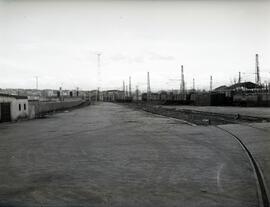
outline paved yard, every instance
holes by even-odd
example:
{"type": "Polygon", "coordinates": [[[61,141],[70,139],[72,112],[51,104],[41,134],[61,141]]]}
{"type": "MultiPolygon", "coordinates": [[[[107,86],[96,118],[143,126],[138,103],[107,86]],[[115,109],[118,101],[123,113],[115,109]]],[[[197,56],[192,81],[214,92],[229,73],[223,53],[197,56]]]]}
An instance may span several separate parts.
{"type": "Polygon", "coordinates": [[[256,181],[253,170],[247,157],[240,145],[228,134],[213,126],[191,126],[175,119],[153,115],[148,113],[131,109],[123,106],[110,103],[102,103],[64,113],[59,113],[48,118],[9,124],[10,123],[0,124],[0,206],[75,206],[135,206],[139,207],[146,206],[204,206],[209,207],[213,206],[240,207],[258,206],[258,199],[256,181]]]}

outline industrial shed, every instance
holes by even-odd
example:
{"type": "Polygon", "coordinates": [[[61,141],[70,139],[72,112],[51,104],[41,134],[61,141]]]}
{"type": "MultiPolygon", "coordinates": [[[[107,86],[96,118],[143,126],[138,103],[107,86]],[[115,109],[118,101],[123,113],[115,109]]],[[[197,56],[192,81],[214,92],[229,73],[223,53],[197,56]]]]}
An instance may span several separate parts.
{"type": "Polygon", "coordinates": [[[29,115],[28,108],[28,98],[25,96],[20,96],[4,94],[0,94],[0,122],[4,122],[15,121],[19,119],[26,118],[28,118],[28,113],[29,115]]]}
{"type": "Polygon", "coordinates": [[[243,82],[241,83],[237,83],[232,85],[228,87],[227,88],[227,89],[232,90],[257,90],[262,88],[262,86],[251,82],[243,82]]]}

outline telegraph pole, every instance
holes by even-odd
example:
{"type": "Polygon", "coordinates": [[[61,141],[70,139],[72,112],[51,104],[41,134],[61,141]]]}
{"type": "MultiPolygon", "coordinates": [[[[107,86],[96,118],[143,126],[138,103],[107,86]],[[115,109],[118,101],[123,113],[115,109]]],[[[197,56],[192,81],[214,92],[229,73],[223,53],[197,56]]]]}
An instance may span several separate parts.
{"type": "Polygon", "coordinates": [[[131,76],[129,76],[129,96],[131,97],[132,96],[131,85],[131,76]]]}
{"type": "Polygon", "coordinates": [[[78,98],[79,94],[79,87],[76,87],[76,95],[78,98]]]}
{"type": "Polygon", "coordinates": [[[260,84],[261,83],[260,76],[259,61],[259,56],[260,55],[256,54],[255,59],[256,64],[255,73],[255,83],[260,84]]]}
{"type": "Polygon", "coordinates": [[[239,72],[238,83],[241,83],[241,72],[239,72]]]}
{"type": "Polygon", "coordinates": [[[97,56],[97,62],[98,76],[98,86],[96,96],[96,101],[99,101],[100,89],[101,80],[101,76],[100,65],[101,53],[98,53],[97,56]]]}
{"type": "Polygon", "coordinates": [[[136,99],[138,103],[139,100],[139,88],[137,84],[136,89],[136,99]]]}
{"type": "Polygon", "coordinates": [[[182,64],[181,66],[181,78],[180,89],[180,93],[184,93],[185,91],[185,86],[184,73],[184,69],[182,64]]]}
{"type": "Polygon", "coordinates": [[[150,76],[148,71],[147,73],[147,101],[149,102],[151,99],[151,94],[150,81],[150,76]]]}
{"type": "Polygon", "coordinates": [[[193,91],[195,91],[195,79],[193,77],[193,91]]]}
{"type": "Polygon", "coordinates": [[[210,77],[210,93],[212,90],[212,83],[213,85],[212,74],[210,77]]]}
{"type": "Polygon", "coordinates": [[[38,90],[38,76],[34,77],[36,78],[36,90],[38,90]]]}
{"type": "Polygon", "coordinates": [[[125,81],[123,81],[123,99],[125,99],[125,81]]]}

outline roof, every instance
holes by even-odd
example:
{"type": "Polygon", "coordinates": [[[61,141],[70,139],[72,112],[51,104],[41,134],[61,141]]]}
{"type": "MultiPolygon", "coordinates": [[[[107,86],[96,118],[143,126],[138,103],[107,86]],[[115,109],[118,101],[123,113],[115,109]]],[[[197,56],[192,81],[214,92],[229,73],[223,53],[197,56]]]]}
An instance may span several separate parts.
{"type": "Polygon", "coordinates": [[[28,99],[28,97],[26,96],[13,95],[7,94],[1,94],[0,92],[0,98],[1,96],[4,97],[8,97],[18,99],[28,99]]]}
{"type": "Polygon", "coordinates": [[[167,95],[168,92],[164,90],[158,91],[159,94],[165,94],[166,93],[167,95]]]}
{"type": "Polygon", "coordinates": [[[220,86],[214,89],[214,91],[223,91],[229,88],[225,85],[221,85],[223,86],[220,86]]]}
{"type": "Polygon", "coordinates": [[[116,90],[108,90],[106,91],[103,92],[122,92],[124,91],[116,90]]]}
{"type": "Polygon", "coordinates": [[[242,83],[237,83],[232,85],[227,88],[229,89],[233,89],[241,87],[249,89],[263,88],[259,85],[251,82],[244,82],[242,83]]]}

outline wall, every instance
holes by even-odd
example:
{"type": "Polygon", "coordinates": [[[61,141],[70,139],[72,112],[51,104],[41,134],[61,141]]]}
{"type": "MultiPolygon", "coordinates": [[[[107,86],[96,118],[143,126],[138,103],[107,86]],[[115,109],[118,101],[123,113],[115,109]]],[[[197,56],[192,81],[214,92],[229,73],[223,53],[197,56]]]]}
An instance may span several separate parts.
{"type": "Polygon", "coordinates": [[[34,118],[46,113],[55,111],[60,110],[62,110],[74,107],[79,105],[85,102],[86,101],[80,100],[75,100],[73,101],[54,102],[48,102],[30,101],[29,104],[29,116],[30,118],[34,118]]]}
{"type": "Polygon", "coordinates": [[[37,101],[29,101],[28,112],[29,114],[28,115],[29,119],[34,119],[36,116],[36,111],[35,111],[37,107],[36,104],[33,103],[37,101]]]}
{"type": "Polygon", "coordinates": [[[80,100],[81,101],[72,101],[56,102],[40,102],[39,105],[39,113],[45,113],[53,111],[57,111],[58,110],[70,108],[78,105],[84,102],[80,100]]]}

